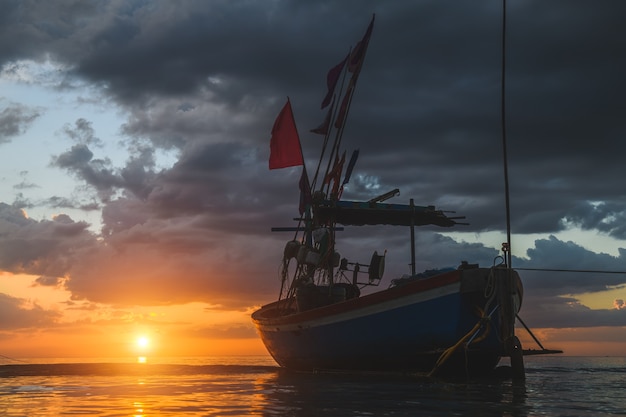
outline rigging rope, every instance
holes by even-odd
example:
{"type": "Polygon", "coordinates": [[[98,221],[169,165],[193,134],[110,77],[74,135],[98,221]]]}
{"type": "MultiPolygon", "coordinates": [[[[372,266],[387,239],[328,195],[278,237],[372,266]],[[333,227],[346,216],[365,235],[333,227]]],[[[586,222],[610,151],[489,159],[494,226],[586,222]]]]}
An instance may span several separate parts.
{"type": "Polygon", "coordinates": [[[564,272],[587,273],[594,273],[617,274],[626,274],[626,271],[611,271],[595,270],[573,269],[569,269],[547,268],[524,268],[516,267],[515,270],[537,271],[552,272],[564,272]]]}

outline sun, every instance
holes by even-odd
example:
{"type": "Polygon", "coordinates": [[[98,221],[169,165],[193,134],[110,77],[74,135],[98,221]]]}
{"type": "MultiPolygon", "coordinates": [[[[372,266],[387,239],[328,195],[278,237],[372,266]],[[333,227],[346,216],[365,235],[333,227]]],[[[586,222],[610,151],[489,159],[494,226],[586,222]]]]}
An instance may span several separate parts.
{"type": "Polygon", "coordinates": [[[136,343],[137,347],[143,350],[148,348],[150,345],[150,340],[148,337],[144,336],[139,336],[138,338],[137,336],[136,343]]]}

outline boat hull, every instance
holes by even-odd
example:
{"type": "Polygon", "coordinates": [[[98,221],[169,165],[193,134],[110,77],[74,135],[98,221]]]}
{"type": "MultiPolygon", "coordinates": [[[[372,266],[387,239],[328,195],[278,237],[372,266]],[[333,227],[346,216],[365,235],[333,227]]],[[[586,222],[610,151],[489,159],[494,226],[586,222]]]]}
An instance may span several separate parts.
{"type": "MultiPolygon", "coordinates": [[[[486,297],[485,292],[490,280],[503,278],[490,276],[491,269],[476,268],[467,271],[457,270],[422,279],[372,294],[300,312],[295,311],[295,299],[282,300],[265,306],[253,313],[252,319],[268,351],[281,367],[300,371],[337,370],[419,372],[431,372],[444,351],[452,347],[471,331],[473,337],[470,343],[450,355],[441,368],[442,372],[478,374],[491,372],[505,353],[502,341],[502,319],[497,297],[486,297]],[[485,313],[486,304],[490,310],[485,313]]],[[[515,283],[516,312],[521,301],[521,286],[518,275],[513,271],[515,283]]]]}

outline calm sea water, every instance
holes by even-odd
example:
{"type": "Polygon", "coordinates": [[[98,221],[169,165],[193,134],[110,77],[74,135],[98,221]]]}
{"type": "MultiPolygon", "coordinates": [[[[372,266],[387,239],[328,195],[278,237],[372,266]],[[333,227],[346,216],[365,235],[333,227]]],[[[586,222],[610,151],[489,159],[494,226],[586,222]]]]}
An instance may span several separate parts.
{"type": "Polygon", "coordinates": [[[179,359],[141,364],[106,361],[79,363],[75,360],[48,360],[25,363],[17,362],[0,366],[0,415],[5,417],[22,416],[134,416],[138,417],[163,416],[411,416],[626,416],[626,358],[602,358],[547,356],[526,358],[527,379],[521,384],[508,380],[440,380],[419,376],[339,374],[297,374],[280,370],[269,357],[205,358],[179,359]]]}

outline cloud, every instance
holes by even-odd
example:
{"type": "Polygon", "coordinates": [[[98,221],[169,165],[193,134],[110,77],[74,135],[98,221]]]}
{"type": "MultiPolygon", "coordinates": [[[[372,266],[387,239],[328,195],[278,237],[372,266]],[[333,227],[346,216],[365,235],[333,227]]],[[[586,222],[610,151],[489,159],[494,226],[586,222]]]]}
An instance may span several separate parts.
{"type": "Polygon", "coordinates": [[[39,305],[30,303],[25,300],[13,297],[6,294],[0,293],[0,315],[3,319],[0,322],[0,331],[4,331],[17,329],[49,327],[56,325],[57,321],[62,315],[58,312],[44,309],[39,305]]]}
{"type": "Polygon", "coordinates": [[[91,145],[96,145],[98,146],[102,144],[102,140],[95,136],[95,132],[93,128],[92,123],[87,120],[83,118],[80,118],[75,121],[74,126],[67,124],[63,127],[63,133],[72,140],[77,143],[84,146],[91,145]]]}
{"type": "MultiPolygon", "coordinates": [[[[101,231],[89,231],[87,224],[62,215],[49,222],[30,219],[14,205],[0,205],[0,267],[9,271],[40,275],[39,285],[64,284],[78,300],[124,305],[174,304],[201,301],[234,309],[264,302],[276,295],[278,258],[288,237],[269,234],[270,226],[290,226],[297,209],[299,169],[267,171],[270,128],[287,95],[292,101],[309,173],[313,175],[321,139],[306,132],[324,118],[318,106],[325,91],[325,74],[357,42],[375,11],[376,25],[349,117],[343,144],[348,152],[359,147],[360,157],[344,197],[362,201],[399,186],[402,203],[415,196],[416,204],[432,204],[468,217],[464,232],[502,231],[505,224],[502,170],[500,94],[501,35],[500,4],[462,5],[436,1],[360,2],[357,12],[351,2],[323,3],[282,0],[270,4],[233,1],[171,3],[167,1],[91,2],[10,2],[0,6],[0,65],[24,82],[56,89],[87,88],[125,117],[114,140],[99,132],[89,117],[78,114],[60,130],[73,145],[53,154],[52,165],[76,178],[81,185],[71,197],[56,190],[39,204],[57,209],[101,210],[101,231]],[[127,159],[120,164],[104,154],[102,144],[120,140],[127,148],[127,159]],[[176,160],[159,166],[158,153],[165,150],[176,160]],[[47,70],[32,76],[35,62],[47,70]]],[[[594,252],[551,235],[575,227],[624,238],[623,158],[625,129],[620,104],[625,92],[626,59],[622,51],[624,3],[600,8],[586,3],[528,1],[509,7],[507,50],[507,133],[509,148],[512,227],[515,234],[544,233],[524,259],[515,257],[515,265],[547,268],[624,270],[624,250],[617,257],[594,252]]],[[[594,311],[565,296],[604,290],[626,282],[621,275],[578,275],[524,271],[527,296],[525,314],[555,326],[624,323],[621,310],[594,311]]],[[[351,259],[367,261],[373,250],[388,250],[387,280],[408,272],[408,233],[402,229],[346,228],[340,252],[351,259]]],[[[457,265],[462,259],[491,266],[498,253],[492,247],[455,241],[428,227],[418,232],[418,269],[457,265]]],[[[16,104],[0,115],[0,142],[16,137],[32,124],[39,112],[16,104]]]]}
{"type": "Polygon", "coordinates": [[[111,162],[107,159],[93,159],[94,153],[85,145],[81,144],[77,144],[67,151],[57,156],[53,157],[52,165],[65,169],[75,174],[79,179],[83,180],[97,191],[101,200],[108,201],[114,193],[114,189],[122,185],[123,179],[118,176],[111,167],[111,162]]]}
{"type": "Polygon", "coordinates": [[[75,222],[66,215],[61,215],[52,220],[38,221],[28,218],[23,210],[0,202],[0,266],[3,270],[15,273],[27,273],[36,275],[62,277],[69,271],[69,267],[76,259],[76,249],[88,247],[96,243],[94,237],[87,229],[89,225],[85,222],[75,222]]]}
{"type": "Polygon", "coordinates": [[[545,328],[581,328],[601,326],[608,327],[622,327],[626,326],[626,309],[591,309],[581,304],[577,299],[569,297],[539,296],[531,295],[532,299],[526,300],[520,315],[526,324],[532,327],[537,326],[545,328]]]}
{"type": "MultiPolygon", "coordinates": [[[[151,140],[155,147],[183,149],[194,141],[227,141],[265,148],[266,132],[279,103],[277,97],[292,96],[300,127],[316,127],[322,114],[313,113],[323,92],[325,72],[360,36],[372,12],[377,12],[378,18],[347,132],[361,147],[360,175],[377,178],[382,188],[399,186],[404,194],[421,196],[424,201],[463,211],[471,220],[472,230],[501,229],[504,219],[500,209],[502,191],[499,140],[499,10],[495,7],[458,7],[453,11],[441,3],[382,5],[374,2],[362,4],[363,15],[345,20],[347,5],[324,6],[284,2],[262,7],[238,2],[186,3],[184,8],[173,8],[166,1],[128,3],[125,7],[112,3],[96,3],[89,7],[61,6],[47,25],[33,28],[57,59],[69,62],[72,75],[106,87],[107,94],[128,110],[129,118],[123,129],[126,134],[151,140]],[[53,36],[58,33],[72,33],[65,38],[53,36]],[[314,24],[316,18],[325,25],[314,24]]],[[[605,68],[618,74],[625,63],[611,52],[619,47],[610,33],[619,27],[616,11],[568,5],[570,20],[557,19],[559,6],[528,2],[510,11],[509,122],[514,220],[517,232],[553,233],[564,229],[562,219],[578,217],[572,209],[596,200],[620,206],[612,192],[614,179],[581,167],[588,145],[594,142],[594,152],[617,164],[616,153],[602,151],[615,146],[622,119],[614,116],[616,88],[606,86],[605,68]],[[598,122],[588,120],[587,102],[591,107],[598,122]],[[572,100],[573,91],[584,93],[585,100],[572,100]],[[593,56],[596,64],[591,64],[583,53],[593,56]],[[563,205],[564,200],[574,200],[574,205],[563,205]],[[532,34],[524,29],[532,22],[532,34]],[[581,135],[586,140],[570,140],[581,135]]],[[[51,12],[45,5],[33,6],[21,19],[51,12]]],[[[37,49],[26,38],[20,53],[30,57],[37,49]]],[[[315,155],[317,143],[304,142],[306,156],[315,155]]],[[[24,30],[13,23],[9,28],[19,33],[24,30]]]]}
{"type": "Polygon", "coordinates": [[[189,330],[185,332],[185,336],[206,340],[215,339],[248,339],[257,337],[257,333],[252,327],[245,325],[233,325],[229,326],[215,326],[189,330]]]}
{"type": "Polygon", "coordinates": [[[542,294],[579,294],[590,292],[603,291],[626,283],[626,273],[613,273],[623,271],[626,260],[626,250],[619,248],[619,256],[614,256],[604,253],[597,253],[585,248],[571,241],[564,242],[551,235],[548,239],[539,239],[535,241],[535,246],[527,251],[528,259],[515,259],[515,266],[519,268],[536,268],[558,271],[523,271],[525,286],[531,291],[542,294]],[[590,271],[605,271],[609,273],[595,272],[590,271]]]}
{"type": "MultiPolygon", "coordinates": [[[[8,142],[12,138],[24,133],[37,118],[41,116],[42,110],[37,108],[33,108],[22,105],[18,103],[9,103],[9,105],[3,108],[0,112],[0,144],[8,142]]],[[[0,97],[0,102],[3,101],[0,97]]]]}
{"type": "Polygon", "coordinates": [[[624,239],[626,236],[626,213],[623,202],[619,201],[609,202],[595,202],[588,201],[581,202],[575,207],[569,210],[564,220],[584,230],[597,230],[619,239],[624,239]]]}
{"type": "Polygon", "coordinates": [[[35,283],[38,285],[45,286],[57,287],[61,285],[63,283],[63,279],[61,277],[45,276],[41,276],[35,279],[35,283]]]}

